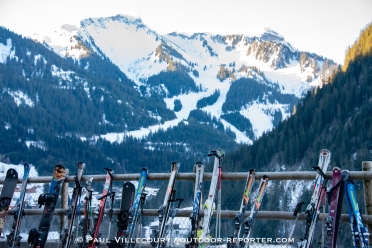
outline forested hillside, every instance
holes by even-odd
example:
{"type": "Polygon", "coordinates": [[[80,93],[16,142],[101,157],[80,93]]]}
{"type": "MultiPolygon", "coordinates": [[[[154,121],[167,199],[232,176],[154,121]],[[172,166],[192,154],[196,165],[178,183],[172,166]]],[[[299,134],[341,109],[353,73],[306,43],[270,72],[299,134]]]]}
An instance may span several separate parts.
{"type": "MultiPolygon", "coordinates": [[[[336,166],[342,169],[361,171],[361,161],[372,161],[372,41],[370,37],[372,30],[372,24],[362,32],[360,37],[348,51],[346,57],[344,70],[339,69],[330,79],[328,83],[310,92],[295,106],[295,110],[292,116],[279,124],[274,130],[266,133],[251,145],[244,145],[238,150],[227,155],[224,164],[231,171],[248,171],[251,167],[258,171],[276,171],[311,170],[318,162],[319,151],[324,148],[331,151],[331,163],[328,170],[336,166]]],[[[272,181],[273,186],[263,201],[262,210],[272,210],[293,211],[288,204],[293,196],[292,188],[301,187],[299,182],[288,184],[286,182],[272,181]]],[[[281,236],[288,235],[288,223],[283,221],[266,221],[257,222],[255,235],[262,237],[272,237],[274,233],[281,236]]],[[[310,191],[304,190],[298,200],[310,201],[310,191]]],[[[239,193],[225,188],[230,197],[239,197],[239,193]]],[[[359,196],[362,200],[362,185],[356,181],[359,196]]],[[[350,242],[349,236],[343,236],[342,241],[350,242]]],[[[343,232],[349,233],[348,229],[343,232]]],[[[364,206],[361,206],[363,212],[364,206]]]]}

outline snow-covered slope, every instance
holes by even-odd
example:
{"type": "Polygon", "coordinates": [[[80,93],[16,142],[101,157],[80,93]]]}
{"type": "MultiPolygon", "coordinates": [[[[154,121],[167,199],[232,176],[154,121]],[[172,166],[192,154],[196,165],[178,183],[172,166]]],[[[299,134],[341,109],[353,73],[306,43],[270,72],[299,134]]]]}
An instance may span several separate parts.
{"type": "MultiPolygon", "coordinates": [[[[266,28],[260,36],[251,36],[240,34],[224,36],[206,33],[200,33],[189,35],[178,33],[171,33],[167,35],[160,35],[143,23],[140,18],[118,15],[113,17],[101,18],[90,18],[81,21],[81,26],[64,25],[58,28],[54,34],[32,37],[41,41],[62,56],[68,56],[78,59],[88,55],[91,51],[108,58],[115,64],[132,80],[139,86],[152,87],[146,84],[149,78],[163,71],[174,70],[174,65],[178,64],[182,67],[202,90],[200,91],[164,98],[168,108],[173,110],[175,98],[180,100],[183,107],[180,112],[176,112],[177,119],[166,122],[162,124],[126,133],[133,136],[141,137],[160,128],[165,129],[187,119],[191,110],[197,109],[196,105],[197,101],[212,94],[217,88],[220,93],[218,100],[212,105],[202,108],[206,112],[219,119],[224,112],[222,107],[226,100],[226,96],[235,80],[242,78],[251,78],[261,83],[277,89],[283,94],[292,94],[300,99],[309,88],[322,84],[321,71],[328,68],[323,68],[324,58],[318,55],[301,52],[294,48],[279,34],[272,30],[266,28]]],[[[278,100],[274,102],[263,102],[259,99],[245,104],[240,108],[233,111],[250,120],[255,137],[247,137],[246,133],[240,131],[233,124],[221,119],[225,127],[236,133],[236,142],[251,143],[253,138],[257,138],[265,131],[272,129],[274,125],[274,113],[279,111],[283,119],[290,115],[292,110],[289,105],[278,100]]],[[[124,133],[111,133],[101,136],[113,142],[121,142],[124,138],[124,133]]],[[[8,52],[5,45],[2,49],[3,53],[8,52]]]]}

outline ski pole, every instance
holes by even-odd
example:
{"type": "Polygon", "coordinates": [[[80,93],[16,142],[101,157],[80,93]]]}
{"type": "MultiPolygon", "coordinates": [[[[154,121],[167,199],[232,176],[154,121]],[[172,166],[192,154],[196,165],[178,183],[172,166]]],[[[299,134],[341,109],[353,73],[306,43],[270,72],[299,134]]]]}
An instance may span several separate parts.
{"type": "MultiPolygon", "coordinates": [[[[293,215],[295,218],[294,224],[290,233],[288,240],[292,238],[293,233],[295,229],[296,223],[299,217],[299,214],[303,211],[301,210],[302,206],[306,203],[303,201],[302,201],[298,203],[295,208],[293,215]]],[[[288,248],[288,245],[287,246],[288,248]]]]}

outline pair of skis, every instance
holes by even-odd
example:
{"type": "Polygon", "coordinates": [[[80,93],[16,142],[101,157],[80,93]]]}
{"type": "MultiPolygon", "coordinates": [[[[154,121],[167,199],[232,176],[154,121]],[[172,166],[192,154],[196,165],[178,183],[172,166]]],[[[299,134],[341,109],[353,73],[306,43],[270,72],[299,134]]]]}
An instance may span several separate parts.
{"type": "Polygon", "coordinates": [[[325,197],[328,179],[325,174],[327,170],[330,160],[331,155],[330,150],[324,149],[320,151],[318,166],[313,167],[318,173],[315,180],[313,193],[311,199],[310,203],[307,207],[305,213],[306,217],[305,230],[304,236],[300,239],[302,240],[298,243],[298,248],[308,248],[313,247],[312,241],[313,239],[316,224],[320,213],[320,209],[321,203],[324,197],[325,197]]]}
{"type": "Polygon", "coordinates": [[[346,195],[346,200],[351,228],[352,239],[354,248],[369,248],[369,238],[370,234],[367,229],[367,228],[363,226],[362,220],[356,196],[356,192],[353,180],[351,179],[347,179],[344,184],[344,188],[346,195]]]}
{"type": "Polygon", "coordinates": [[[62,247],[65,248],[69,248],[73,240],[74,235],[72,234],[74,225],[74,221],[77,214],[77,210],[79,205],[79,201],[81,194],[82,189],[81,182],[82,177],[85,166],[85,164],[81,162],[78,162],[78,170],[75,177],[75,187],[73,191],[72,197],[67,212],[68,219],[68,223],[66,227],[64,228],[63,233],[61,238],[62,242],[62,247]]]}
{"type": "Polygon", "coordinates": [[[152,242],[151,245],[154,247],[160,248],[161,247],[165,247],[165,243],[160,241],[165,237],[166,230],[166,224],[168,221],[170,213],[170,206],[172,199],[176,199],[175,198],[174,196],[176,191],[174,189],[175,184],[180,165],[179,163],[173,162],[171,166],[171,173],[164,200],[163,204],[159,207],[158,213],[159,223],[158,230],[154,229],[152,234],[153,240],[157,240],[160,242],[152,242]]]}
{"type": "MultiPolygon", "coordinates": [[[[16,206],[11,232],[7,235],[7,242],[9,246],[9,247],[13,248],[16,246],[20,247],[20,242],[22,238],[20,235],[20,228],[21,220],[24,215],[24,201],[27,185],[28,178],[30,170],[30,166],[26,163],[24,163],[24,171],[21,188],[20,195],[17,201],[16,206]]],[[[7,187],[7,190],[12,189],[14,182],[14,178],[12,181],[12,186],[9,187],[7,183],[5,181],[3,187],[3,188],[7,187]]],[[[7,175],[8,177],[8,172],[7,175]]]]}
{"type": "MultiPolygon", "coordinates": [[[[0,197],[0,235],[2,234],[8,212],[9,207],[12,200],[13,196],[18,180],[18,174],[16,170],[11,168],[7,171],[0,197]]],[[[29,172],[29,166],[26,162],[24,165],[24,173],[21,190],[20,196],[17,201],[16,206],[17,206],[15,216],[14,214],[14,219],[11,232],[7,237],[7,243],[12,247],[20,242],[21,238],[19,235],[20,221],[23,215],[24,196],[25,194],[27,184],[27,180],[29,172]]]]}
{"type": "MultiPolygon", "coordinates": [[[[260,208],[265,191],[269,181],[269,177],[265,175],[263,175],[260,184],[258,194],[254,201],[250,214],[244,223],[244,231],[243,240],[249,240],[251,231],[254,223],[256,219],[257,214],[260,208]]],[[[249,243],[245,243],[243,247],[249,247],[249,243]]]]}
{"type": "MultiPolygon", "coordinates": [[[[254,169],[250,169],[248,174],[247,181],[245,185],[245,190],[244,190],[239,212],[237,212],[237,213],[234,220],[235,221],[234,226],[234,232],[231,238],[239,238],[243,221],[245,212],[247,208],[250,196],[251,188],[255,179],[255,173],[254,169]]],[[[237,244],[234,242],[228,242],[227,245],[228,248],[232,248],[236,247],[237,244]]]]}
{"type": "MultiPolygon", "coordinates": [[[[112,210],[113,201],[114,197],[114,193],[112,191],[112,184],[113,170],[108,168],[104,168],[107,172],[104,186],[101,197],[98,199],[99,203],[96,207],[94,213],[94,223],[92,232],[90,234],[90,240],[88,240],[88,248],[94,248],[99,246],[100,245],[100,241],[99,237],[101,236],[100,229],[100,227],[104,217],[107,198],[111,196],[112,197],[111,206],[111,212],[112,210]]],[[[90,232],[86,230],[87,234],[90,232]]]]}
{"type": "Polygon", "coordinates": [[[197,162],[194,166],[194,172],[196,176],[195,181],[194,190],[194,194],[192,212],[190,217],[191,225],[191,230],[190,234],[189,239],[191,242],[185,245],[186,247],[187,248],[195,248],[198,246],[197,243],[194,238],[196,238],[198,230],[201,228],[201,218],[200,213],[202,198],[202,187],[203,177],[205,166],[202,162],[197,162]]]}
{"type": "MultiPolygon", "coordinates": [[[[209,191],[208,196],[203,206],[204,212],[204,216],[201,229],[197,230],[197,238],[204,240],[211,236],[209,231],[211,218],[213,213],[213,208],[216,192],[217,190],[218,197],[217,204],[216,227],[216,239],[220,234],[220,224],[221,216],[220,218],[221,210],[221,188],[222,166],[222,162],[224,158],[224,151],[219,148],[215,151],[211,151],[207,156],[214,156],[214,165],[212,174],[212,178],[209,191]]],[[[203,244],[200,245],[203,246],[203,244]]]]}

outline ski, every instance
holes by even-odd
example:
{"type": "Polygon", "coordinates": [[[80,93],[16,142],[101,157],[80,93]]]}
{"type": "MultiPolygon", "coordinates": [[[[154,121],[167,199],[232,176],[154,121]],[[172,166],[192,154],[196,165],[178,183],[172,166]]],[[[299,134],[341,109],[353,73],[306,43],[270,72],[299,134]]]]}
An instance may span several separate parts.
{"type": "MultiPolygon", "coordinates": [[[[302,201],[298,203],[295,208],[293,215],[295,218],[295,220],[291,231],[289,235],[288,240],[290,240],[291,239],[296,226],[296,223],[299,217],[298,213],[299,214],[300,214],[302,210],[300,209],[302,209],[302,205],[306,203],[302,201]]],[[[288,248],[288,245],[287,246],[288,248]]]]}
{"type": "Polygon", "coordinates": [[[81,194],[81,180],[85,166],[85,164],[81,162],[78,162],[78,170],[75,177],[75,187],[73,191],[72,197],[67,212],[68,219],[68,223],[67,227],[65,227],[63,232],[64,232],[61,239],[62,241],[62,248],[66,248],[70,247],[72,240],[73,242],[73,237],[72,233],[74,224],[75,217],[77,212],[78,202],[79,199],[81,194]]]}
{"type": "Polygon", "coordinates": [[[0,197],[0,237],[3,232],[3,230],[8,212],[9,206],[12,200],[13,196],[18,180],[18,174],[16,170],[11,168],[12,169],[8,169],[6,175],[0,197]]]}
{"type": "MultiPolygon", "coordinates": [[[[134,232],[137,226],[140,221],[144,203],[145,203],[146,193],[145,195],[144,190],[146,185],[148,172],[146,168],[142,168],[140,173],[140,177],[135,195],[133,204],[129,211],[128,222],[129,225],[128,230],[128,237],[130,241],[133,238],[134,232]]],[[[129,243],[128,247],[131,247],[135,245],[135,243],[129,243]]]]}
{"type": "Polygon", "coordinates": [[[100,235],[99,231],[101,223],[102,223],[105,212],[106,201],[108,196],[110,196],[111,192],[109,192],[112,181],[113,172],[110,168],[106,168],[104,169],[108,172],[107,173],[104,186],[101,197],[98,200],[100,201],[96,208],[94,212],[95,216],[94,217],[94,225],[93,230],[91,234],[91,236],[88,247],[91,248],[98,247],[100,243],[98,237],[99,239],[100,235]]]}
{"type": "Polygon", "coordinates": [[[24,215],[24,201],[27,185],[28,178],[30,170],[30,168],[29,164],[25,163],[24,164],[24,170],[20,195],[17,201],[16,206],[12,228],[11,232],[7,236],[7,241],[8,245],[12,248],[16,246],[20,247],[20,241],[22,237],[18,235],[20,234],[20,230],[21,220],[24,215]]]}
{"type": "Polygon", "coordinates": [[[184,246],[186,246],[186,248],[196,248],[197,244],[194,239],[195,238],[197,237],[197,232],[199,229],[201,225],[200,220],[201,220],[200,213],[202,198],[202,191],[201,193],[202,187],[203,177],[205,166],[202,162],[197,162],[194,166],[195,179],[193,204],[192,211],[190,218],[191,222],[191,230],[189,238],[192,241],[184,246]]]}
{"type": "Polygon", "coordinates": [[[110,248],[121,247],[125,244],[119,244],[117,241],[124,237],[126,237],[125,236],[129,221],[129,213],[130,209],[133,205],[134,198],[136,190],[135,191],[135,186],[131,182],[127,182],[123,184],[122,191],[121,202],[120,207],[120,211],[118,215],[117,225],[117,229],[116,238],[112,238],[109,243],[108,246],[110,248]]]}
{"type": "Polygon", "coordinates": [[[213,206],[215,198],[215,195],[217,188],[220,176],[222,166],[222,162],[224,157],[224,151],[219,148],[215,151],[211,151],[208,155],[209,156],[215,156],[214,162],[214,166],[212,176],[208,197],[205,202],[203,206],[204,210],[204,216],[203,220],[202,229],[198,234],[198,238],[205,239],[210,236],[209,229],[211,219],[213,211],[213,206]]]}
{"type": "Polygon", "coordinates": [[[346,199],[351,229],[353,244],[353,248],[369,248],[369,238],[370,234],[367,229],[367,228],[363,226],[362,220],[357,201],[355,188],[353,180],[349,178],[346,181],[344,186],[346,195],[346,199]]]}
{"type": "Polygon", "coordinates": [[[39,196],[38,200],[39,208],[44,205],[44,210],[40,222],[38,229],[34,228],[30,230],[28,238],[28,243],[33,246],[33,248],[39,247],[43,248],[45,245],[48,236],[49,230],[53,215],[61,188],[65,179],[66,172],[63,166],[59,164],[55,166],[50,186],[48,193],[44,193],[39,196]]]}
{"type": "MultiPolygon", "coordinates": [[[[241,232],[241,228],[243,221],[244,215],[249,201],[251,190],[252,185],[255,179],[255,173],[254,169],[250,169],[248,173],[247,181],[246,182],[241,204],[239,212],[236,215],[234,221],[235,219],[235,227],[233,235],[231,236],[232,240],[234,238],[239,238],[240,232],[241,232]]],[[[234,242],[228,242],[227,244],[227,248],[231,248],[236,247],[236,243],[234,242]]]]}
{"type": "Polygon", "coordinates": [[[171,200],[170,199],[171,204],[170,208],[170,213],[171,217],[169,227],[169,231],[170,247],[173,247],[173,240],[174,242],[172,235],[173,235],[173,231],[174,225],[173,227],[175,217],[176,217],[178,210],[184,199],[182,198],[176,198],[176,190],[173,190],[171,200]],[[178,202],[177,206],[174,205],[178,202]]]}
{"type": "Polygon", "coordinates": [[[329,214],[326,220],[325,224],[327,231],[328,240],[326,245],[330,246],[330,248],[337,248],[337,243],[339,231],[340,219],[342,207],[342,200],[344,196],[344,183],[347,177],[343,176],[344,172],[341,172],[340,168],[334,167],[332,171],[332,187],[327,193],[327,197],[329,208],[329,214]]]}
{"type": "Polygon", "coordinates": [[[90,216],[92,216],[91,209],[92,194],[93,190],[92,191],[91,184],[94,178],[88,178],[90,179],[86,180],[85,188],[84,209],[84,214],[79,223],[80,235],[81,238],[82,236],[82,243],[81,241],[76,244],[80,248],[85,248],[88,246],[89,242],[87,238],[91,226],[93,222],[93,221],[90,220],[90,216]]]}
{"type": "MultiPolygon", "coordinates": [[[[249,240],[251,230],[256,219],[257,214],[261,206],[262,200],[265,192],[266,186],[267,186],[269,181],[269,177],[265,175],[263,175],[261,179],[260,185],[259,188],[258,195],[255,199],[249,216],[244,223],[245,224],[244,231],[243,239],[245,240],[249,240]]],[[[245,243],[244,247],[249,247],[248,243],[245,243]]],[[[243,246],[242,244],[241,247],[243,246]]]]}
{"type": "Polygon", "coordinates": [[[307,248],[312,247],[312,241],[314,233],[315,227],[320,211],[320,207],[322,199],[326,191],[326,187],[327,179],[325,175],[327,169],[330,162],[331,153],[326,148],[320,151],[318,166],[314,167],[314,168],[318,173],[315,180],[314,184],[314,188],[310,203],[307,207],[305,213],[306,216],[305,231],[304,235],[298,245],[299,248],[307,248]]]}
{"type": "Polygon", "coordinates": [[[158,211],[159,217],[159,225],[158,230],[153,230],[153,235],[152,235],[155,240],[159,240],[159,241],[158,243],[153,242],[150,244],[154,247],[157,246],[158,248],[166,246],[165,245],[165,243],[161,242],[160,241],[163,238],[164,238],[166,222],[167,222],[169,214],[170,201],[171,197],[174,187],[180,164],[175,162],[172,162],[170,179],[168,184],[164,200],[163,205],[160,206],[158,211]]]}

